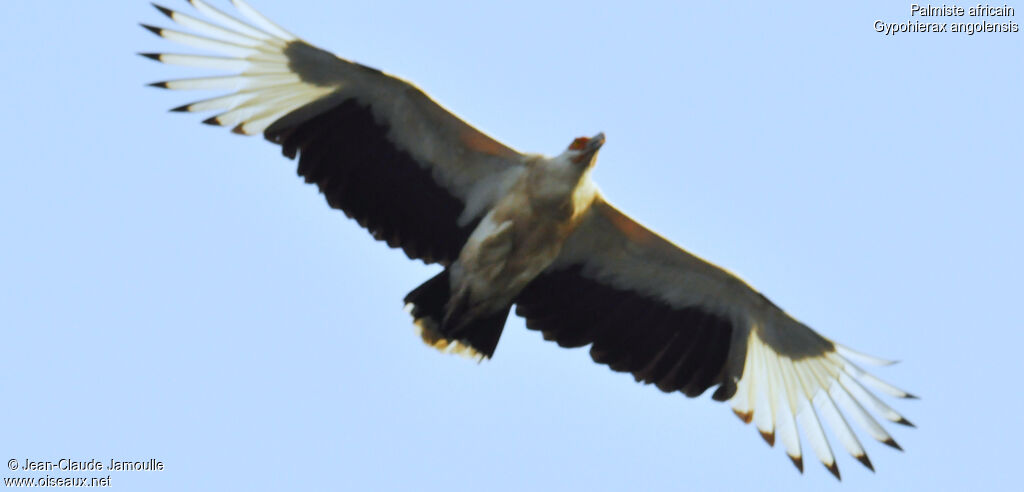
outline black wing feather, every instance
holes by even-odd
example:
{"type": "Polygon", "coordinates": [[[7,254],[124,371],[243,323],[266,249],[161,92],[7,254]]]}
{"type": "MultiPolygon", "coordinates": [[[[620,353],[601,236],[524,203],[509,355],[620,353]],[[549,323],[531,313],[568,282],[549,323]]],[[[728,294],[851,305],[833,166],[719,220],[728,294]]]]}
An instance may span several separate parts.
{"type": "MultiPolygon", "coordinates": [[[[609,365],[613,370],[633,373],[637,380],[656,384],[664,392],[682,391],[688,396],[697,396],[721,381],[733,329],[731,322],[698,306],[675,308],[660,300],[612,287],[582,275],[582,267],[575,266],[566,269],[545,272],[528,285],[517,298],[517,314],[526,318],[528,328],[543,332],[545,339],[556,341],[560,346],[577,347],[592,343],[591,354],[596,362],[609,365]]],[[[716,399],[727,399],[731,394],[716,394],[716,399]]]]}
{"type": "Polygon", "coordinates": [[[284,155],[291,158],[299,157],[298,173],[309,183],[315,183],[326,198],[330,206],[341,210],[371,232],[376,239],[384,241],[391,247],[401,247],[410,258],[447,265],[455,260],[476,223],[459,226],[457,221],[464,208],[464,204],[436,183],[429,170],[431,166],[421,164],[408,153],[398,147],[387,137],[390,127],[375,120],[371,107],[354,99],[348,99],[314,117],[292,126],[271,128],[265,135],[268,140],[280,144],[284,155]]]}

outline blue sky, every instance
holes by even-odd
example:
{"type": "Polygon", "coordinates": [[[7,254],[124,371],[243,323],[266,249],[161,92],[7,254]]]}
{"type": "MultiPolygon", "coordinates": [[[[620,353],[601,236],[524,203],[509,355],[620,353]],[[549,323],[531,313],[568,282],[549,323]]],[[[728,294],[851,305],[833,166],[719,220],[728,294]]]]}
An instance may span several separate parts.
{"type": "MultiPolygon", "coordinates": [[[[562,350],[512,318],[493,360],[479,364],[425,348],[401,307],[402,296],[436,271],[378,243],[295,176],[295,165],[266,142],[198,124],[202,117],[165,112],[202,95],[158,91],[144,83],[199,74],[136,57],[135,52],[183,50],[137,27],[137,22],[170,23],[145,2],[3,2],[0,6],[4,157],[0,166],[0,326],[5,346],[0,458],[160,459],[164,472],[112,473],[114,490],[737,490],[746,487],[798,490],[999,490],[1014,486],[1024,432],[1020,423],[1021,278],[1024,231],[1021,33],[879,35],[871,24],[910,20],[909,2],[698,4],[606,2],[291,2],[256,1],[261,12],[312,43],[415,82],[454,112],[519,150],[554,154],[579,135],[607,134],[594,176],[611,201],[675,242],[737,273],[785,309],[827,336],[867,353],[904,361],[875,373],[923,397],[920,401],[890,401],[919,428],[888,427],[907,452],[897,452],[863,437],[877,474],[841,455],[842,486],[811,458],[801,477],[780,449],[770,449],[722,403],[666,394],[590,362],[586,349],[562,350]]],[[[188,11],[186,2],[171,0],[166,5],[188,11]]],[[[5,470],[2,477],[34,476],[5,470]]]]}

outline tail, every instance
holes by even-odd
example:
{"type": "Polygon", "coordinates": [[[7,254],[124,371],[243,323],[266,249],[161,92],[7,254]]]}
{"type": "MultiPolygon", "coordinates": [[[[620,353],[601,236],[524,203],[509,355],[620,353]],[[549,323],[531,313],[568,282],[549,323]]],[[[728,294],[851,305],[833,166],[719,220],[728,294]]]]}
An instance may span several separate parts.
{"type": "Polygon", "coordinates": [[[443,352],[456,353],[480,360],[492,357],[512,305],[482,318],[457,323],[457,330],[447,315],[450,309],[451,291],[449,270],[446,269],[410,292],[404,299],[406,310],[414,317],[414,324],[425,343],[443,352]]]}

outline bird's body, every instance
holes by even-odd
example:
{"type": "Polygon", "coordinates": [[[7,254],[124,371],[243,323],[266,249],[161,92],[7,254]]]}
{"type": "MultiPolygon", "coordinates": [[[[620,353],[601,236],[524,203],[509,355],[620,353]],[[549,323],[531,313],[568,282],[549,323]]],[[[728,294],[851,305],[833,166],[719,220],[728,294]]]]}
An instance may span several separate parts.
{"type": "Polygon", "coordinates": [[[473,319],[488,316],[500,310],[507,311],[518,294],[556,259],[564,243],[596,197],[596,187],[589,178],[589,164],[583,169],[563,155],[555,158],[531,156],[525,160],[524,167],[513,185],[494,204],[471,235],[451,268],[452,301],[448,308],[450,313],[458,312],[462,320],[448,319],[453,329],[473,319]]]}
{"type": "Polygon", "coordinates": [[[853,420],[877,441],[899,448],[871,413],[900,424],[910,424],[870,390],[906,398],[912,396],[862,370],[855,362],[884,365],[885,361],[854,352],[812,331],[732,274],[689,253],[634,221],[609,203],[589,177],[605,135],[575,139],[563,153],[553,157],[520,153],[468,125],[409,83],[312,46],[281,29],[240,0],[232,0],[250,23],[242,22],[198,0],[188,0],[213,23],[158,6],[169,18],[200,35],[145,26],[164,38],[223,55],[145,54],[164,63],[237,71],[236,75],[177,80],[152,84],[167,89],[225,89],[230,94],[181,106],[176,111],[218,111],[206,123],[231,127],[236,134],[260,134],[281,145],[284,156],[299,159],[298,173],[322,191],[330,206],[344,211],[372,234],[413,258],[445,268],[405,297],[406,307],[425,342],[436,348],[491,358],[512,306],[530,327],[564,347],[590,346],[592,359],[665,391],[697,396],[713,386],[715,400],[728,401],[745,422],[754,422],[764,439],[774,445],[776,435],[801,471],[803,454],[797,428],[801,428],[817,457],[838,477],[838,467],[821,423],[826,422],[847,451],[871,469],[871,463],[847,420],[853,420]]]}

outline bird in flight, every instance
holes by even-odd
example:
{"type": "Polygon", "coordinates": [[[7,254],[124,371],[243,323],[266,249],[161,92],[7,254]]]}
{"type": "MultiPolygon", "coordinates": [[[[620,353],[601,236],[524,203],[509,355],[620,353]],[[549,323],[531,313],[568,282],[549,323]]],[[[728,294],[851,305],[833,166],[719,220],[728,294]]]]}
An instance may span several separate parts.
{"type": "Polygon", "coordinates": [[[440,350],[483,359],[492,357],[512,306],[528,327],[564,347],[589,347],[592,360],[664,390],[694,397],[715,386],[712,399],[729,402],[743,422],[752,422],[770,446],[778,439],[797,468],[803,472],[803,454],[798,427],[820,461],[839,479],[840,474],[823,422],[848,452],[872,471],[873,467],[849,420],[879,442],[901,449],[874,415],[899,424],[912,425],[873,392],[904,398],[914,397],[865,371],[859,365],[885,365],[891,362],[859,353],[817,334],[732,274],[693,255],[634,221],[607,201],[589,176],[606,136],[579,137],[555,157],[518,152],[465,123],[408,82],[308,44],[267,19],[242,0],[232,0],[242,20],[198,0],[188,0],[203,18],[155,6],[184,30],[142,26],[168,40],[217,55],[142,53],[147,57],[168,64],[223,71],[231,74],[157,82],[150,85],[173,90],[225,90],[228,94],[176,107],[172,111],[216,113],[204,121],[246,135],[262,134],[298,163],[298,174],[317,186],[331,207],[339,209],[389,246],[402,249],[409,258],[442,265],[444,270],[406,295],[406,307],[423,342],[440,350]]]}

